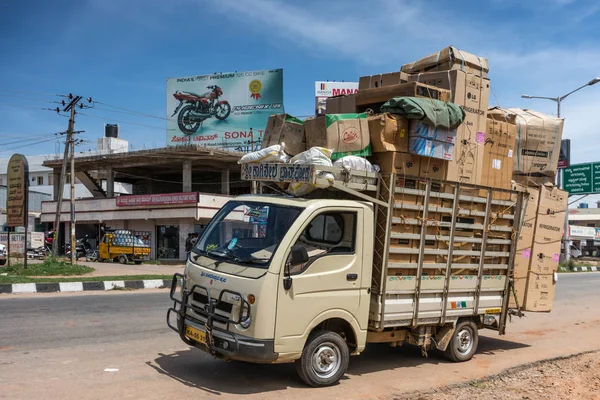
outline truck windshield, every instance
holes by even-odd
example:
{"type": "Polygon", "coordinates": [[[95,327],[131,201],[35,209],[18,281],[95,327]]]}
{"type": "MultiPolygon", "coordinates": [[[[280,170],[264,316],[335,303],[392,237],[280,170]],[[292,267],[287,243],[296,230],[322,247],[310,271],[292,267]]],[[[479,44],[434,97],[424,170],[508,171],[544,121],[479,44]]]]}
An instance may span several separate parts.
{"type": "Polygon", "coordinates": [[[192,249],[193,253],[211,258],[215,260],[231,262],[261,268],[267,268],[278,245],[303,209],[298,208],[257,202],[230,201],[216,214],[192,249]]]}

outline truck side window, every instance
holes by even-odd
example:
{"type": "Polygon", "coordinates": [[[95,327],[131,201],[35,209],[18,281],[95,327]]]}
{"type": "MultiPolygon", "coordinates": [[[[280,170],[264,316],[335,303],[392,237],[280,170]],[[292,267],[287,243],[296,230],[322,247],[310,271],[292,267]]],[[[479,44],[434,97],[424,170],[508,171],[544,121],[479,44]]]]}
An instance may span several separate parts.
{"type": "Polygon", "coordinates": [[[305,247],[309,256],[309,262],[303,265],[291,266],[290,274],[298,274],[304,271],[314,259],[329,255],[340,254],[353,254],[355,250],[356,238],[356,230],[357,214],[352,212],[328,212],[317,216],[311,221],[297,241],[295,245],[301,245],[305,247]]]}

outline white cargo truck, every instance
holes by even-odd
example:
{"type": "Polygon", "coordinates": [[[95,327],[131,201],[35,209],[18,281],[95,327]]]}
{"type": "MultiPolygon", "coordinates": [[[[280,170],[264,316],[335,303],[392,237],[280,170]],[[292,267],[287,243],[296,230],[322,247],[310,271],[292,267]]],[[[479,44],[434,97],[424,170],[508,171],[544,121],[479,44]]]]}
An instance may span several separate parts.
{"type": "Polygon", "coordinates": [[[277,190],[290,183],[319,189],[302,198],[280,195],[247,195],[234,198],[223,206],[208,225],[190,254],[183,274],[174,275],[170,295],[174,303],[167,316],[169,326],[178,332],[184,342],[225,360],[239,360],[254,363],[296,363],[298,374],[306,384],[317,387],[335,384],[345,374],[351,355],[359,355],[369,343],[409,344],[419,346],[424,354],[437,348],[455,363],[470,360],[477,350],[479,329],[488,328],[504,334],[509,313],[519,314],[518,309],[509,309],[509,297],[513,294],[511,274],[523,206],[523,195],[515,192],[392,174],[376,174],[331,167],[281,164],[248,164],[242,166],[242,179],[255,181],[277,190]]]}

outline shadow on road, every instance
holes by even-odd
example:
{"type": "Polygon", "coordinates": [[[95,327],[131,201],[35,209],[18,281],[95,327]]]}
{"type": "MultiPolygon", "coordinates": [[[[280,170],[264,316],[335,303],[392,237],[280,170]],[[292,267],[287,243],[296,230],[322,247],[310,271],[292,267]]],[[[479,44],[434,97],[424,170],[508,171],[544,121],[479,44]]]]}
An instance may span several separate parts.
{"type": "MultiPolygon", "coordinates": [[[[297,378],[293,364],[273,365],[266,365],[214,360],[201,351],[194,348],[169,354],[160,354],[154,361],[146,363],[159,373],[169,377],[187,386],[217,395],[223,393],[243,395],[282,390],[289,387],[300,388],[307,387],[297,378]]],[[[438,350],[429,352],[428,358],[423,357],[419,348],[409,345],[393,348],[385,344],[368,345],[365,352],[357,357],[352,357],[347,375],[359,376],[385,370],[395,370],[414,367],[425,364],[449,363],[438,350]]],[[[506,351],[529,347],[529,345],[488,337],[481,336],[478,354],[494,355],[506,351]]]]}

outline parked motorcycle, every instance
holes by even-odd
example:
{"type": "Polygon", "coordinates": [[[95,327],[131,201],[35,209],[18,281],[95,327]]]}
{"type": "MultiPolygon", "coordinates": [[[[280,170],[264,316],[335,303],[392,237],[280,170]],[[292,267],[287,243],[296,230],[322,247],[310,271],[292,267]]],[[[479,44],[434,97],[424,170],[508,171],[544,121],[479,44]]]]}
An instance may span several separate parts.
{"type": "Polygon", "coordinates": [[[210,91],[201,95],[191,92],[182,92],[178,91],[173,94],[174,98],[180,102],[171,116],[172,117],[179,113],[177,119],[179,129],[185,134],[190,135],[197,132],[203,121],[209,118],[214,117],[219,120],[224,120],[231,114],[231,106],[227,100],[218,100],[224,94],[220,86],[212,85],[207,87],[210,91]]]}
{"type": "MultiPolygon", "coordinates": [[[[76,242],[76,252],[75,257],[77,261],[81,257],[87,257],[85,256],[89,253],[88,252],[92,251],[91,245],[89,243],[86,236],[85,238],[79,239],[76,242]]],[[[65,254],[69,259],[71,255],[71,246],[72,245],[68,244],[65,247],[65,254]]]]}

